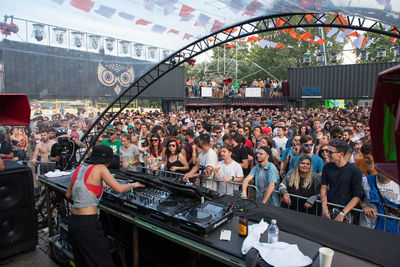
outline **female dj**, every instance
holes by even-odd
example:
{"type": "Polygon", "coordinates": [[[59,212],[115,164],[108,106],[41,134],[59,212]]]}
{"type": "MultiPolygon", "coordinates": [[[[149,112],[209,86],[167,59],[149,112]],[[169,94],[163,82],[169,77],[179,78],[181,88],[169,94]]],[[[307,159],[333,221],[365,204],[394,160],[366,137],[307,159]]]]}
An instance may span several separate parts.
{"type": "Polygon", "coordinates": [[[113,149],[104,145],[95,146],[90,156],[86,161],[89,165],[80,165],[75,171],[66,191],[66,197],[73,200],[73,204],[72,217],[69,223],[69,230],[75,261],[75,266],[114,266],[106,241],[102,227],[97,215],[97,205],[102,194],[103,185],[103,181],[117,193],[124,193],[139,187],[145,186],[138,182],[127,184],[119,184],[112,176],[107,167],[113,159],[113,149]]]}

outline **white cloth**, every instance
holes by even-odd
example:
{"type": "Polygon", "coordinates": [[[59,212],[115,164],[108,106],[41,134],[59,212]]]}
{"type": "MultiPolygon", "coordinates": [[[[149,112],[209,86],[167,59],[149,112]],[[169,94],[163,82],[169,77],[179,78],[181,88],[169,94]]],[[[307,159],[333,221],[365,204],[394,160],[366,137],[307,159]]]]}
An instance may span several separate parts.
{"type": "Polygon", "coordinates": [[[45,176],[51,178],[64,176],[69,175],[73,172],[72,171],[66,172],[68,171],[61,171],[57,169],[55,171],[51,171],[46,173],[45,176]]]}
{"type": "Polygon", "coordinates": [[[262,233],[264,233],[268,228],[268,223],[264,222],[262,218],[259,224],[250,225],[248,231],[248,235],[244,241],[242,245],[242,254],[246,254],[252,248],[256,248],[259,252],[261,257],[269,264],[273,266],[306,266],[312,264],[312,259],[305,255],[298,249],[297,245],[293,245],[283,242],[279,242],[271,244],[267,243],[260,243],[259,241],[262,233]]]}

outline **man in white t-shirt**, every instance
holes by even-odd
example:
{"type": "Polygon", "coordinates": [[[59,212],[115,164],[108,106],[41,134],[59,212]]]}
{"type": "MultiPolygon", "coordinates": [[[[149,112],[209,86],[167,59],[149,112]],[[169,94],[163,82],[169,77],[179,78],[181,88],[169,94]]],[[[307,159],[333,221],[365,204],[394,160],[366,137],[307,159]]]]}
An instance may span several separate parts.
{"type": "Polygon", "coordinates": [[[228,194],[232,195],[234,189],[239,191],[239,185],[230,183],[229,182],[241,183],[244,178],[243,170],[240,164],[232,159],[232,155],[233,149],[229,146],[223,146],[220,151],[220,156],[222,160],[218,162],[217,168],[214,169],[215,179],[220,180],[218,183],[218,191],[221,195],[228,194]]]}
{"type": "Polygon", "coordinates": [[[274,147],[279,153],[279,157],[280,159],[283,151],[286,147],[286,142],[287,144],[288,139],[285,135],[286,129],[286,127],[282,126],[278,126],[277,129],[277,136],[273,138],[274,143],[274,147]]]}
{"type": "Polygon", "coordinates": [[[211,179],[213,178],[213,171],[217,166],[218,161],[218,157],[216,153],[212,148],[210,142],[210,136],[207,134],[200,134],[199,139],[202,150],[199,156],[199,160],[195,166],[189,172],[184,175],[184,180],[194,179],[195,178],[206,179],[203,185],[208,188],[212,188],[212,183],[211,179]]]}

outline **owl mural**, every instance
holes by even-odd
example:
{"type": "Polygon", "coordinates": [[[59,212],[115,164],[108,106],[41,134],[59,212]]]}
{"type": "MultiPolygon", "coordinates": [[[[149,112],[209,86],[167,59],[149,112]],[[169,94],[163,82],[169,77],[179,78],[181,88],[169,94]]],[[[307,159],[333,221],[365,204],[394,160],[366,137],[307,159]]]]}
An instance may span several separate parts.
{"type": "Polygon", "coordinates": [[[100,62],[97,69],[98,80],[105,86],[110,87],[115,86],[114,91],[118,96],[122,89],[128,87],[134,80],[134,70],[132,65],[111,64],[104,64],[104,65],[100,62]]]}

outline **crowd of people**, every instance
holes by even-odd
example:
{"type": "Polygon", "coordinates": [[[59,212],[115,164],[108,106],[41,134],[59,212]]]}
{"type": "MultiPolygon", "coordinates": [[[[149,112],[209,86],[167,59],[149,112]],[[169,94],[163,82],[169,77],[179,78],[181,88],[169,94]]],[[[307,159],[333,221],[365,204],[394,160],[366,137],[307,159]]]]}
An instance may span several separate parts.
{"type": "MultiPolygon", "coordinates": [[[[377,213],[399,217],[400,189],[397,184],[375,169],[370,136],[369,119],[370,107],[351,107],[347,110],[322,108],[258,109],[225,109],[179,110],[165,114],[161,112],[143,113],[127,110],[116,117],[106,131],[96,140],[96,144],[110,147],[115,155],[119,156],[121,168],[137,172],[142,167],[156,174],[165,171],[180,174],[183,179],[193,181],[218,181],[216,189],[222,194],[240,190],[242,198],[252,197],[248,186],[256,187],[254,194],[258,202],[285,207],[326,217],[338,221],[359,224],[363,226],[393,232],[398,230],[396,220],[385,220],[377,213]],[[360,214],[352,211],[357,207],[364,211],[360,214]],[[317,200],[322,200],[319,208],[317,200]]],[[[0,157],[5,160],[10,159],[29,160],[33,163],[52,161],[57,162],[59,168],[70,168],[69,163],[79,161],[80,151],[85,151],[86,147],[80,140],[97,116],[92,113],[75,115],[36,116],[28,128],[0,128],[0,157]],[[66,155],[63,163],[63,150],[66,155]]],[[[105,125],[110,117],[101,118],[100,124],[105,125]]],[[[89,138],[94,142],[94,135],[88,133],[89,138]]]]}
{"type": "Polygon", "coordinates": [[[202,97],[201,91],[201,87],[212,87],[212,93],[211,97],[216,98],[242,98],[246,97],[246,88],[260,88],[261,97],[268,98],[283,97],[283,90],[282,88],[283,80],[275,80],[268,78],[263,80],[262,78],[254,79],[250,84],[246,81],[240,80],[240,81],[227,78],[228,79],[215,80],[217,79],[207,80],[204,76],[201,80],[197,80],[194,76],[190,76],[185,82],[186,94],[187,97],[195,98],[202,97]]]}

